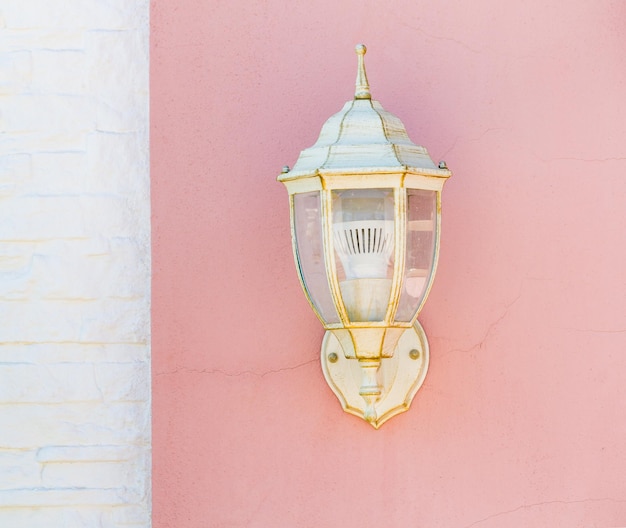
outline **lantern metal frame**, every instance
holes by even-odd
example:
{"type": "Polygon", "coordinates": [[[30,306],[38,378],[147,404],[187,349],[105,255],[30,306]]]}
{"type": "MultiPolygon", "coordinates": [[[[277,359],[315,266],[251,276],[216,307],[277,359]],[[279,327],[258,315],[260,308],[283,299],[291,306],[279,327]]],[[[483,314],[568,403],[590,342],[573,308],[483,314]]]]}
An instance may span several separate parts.
{"type": "Polygon", "coordinates": [[[355,98],[325,124],[316,145],[303,151],[293,169],[285,167],[277,179],[286,185],[289,194],[291,229],[295,262],[301,284],[309,303],[326,330],[321,350],[321,362],[325,378],[346,412],[359,416],[377,428],[390,418],[408,409],[415,394],[424,381],[429,361],[429,347],[425,333],[417,318],[430,292],[438,263],[441,220],[441,194],[444,183],[452,175],[443,161],[436,167],[425,148],[412,143],[399,119],[383,110],[379,103],[372,101],[364,64],[365,45],[357,45],[358,66],[355,98]],[[350,321],[341,291],[336,267],[333,228],[333,190],[394,189],[394,254],[391,292],[384,319],[379,321],[350,321]],[[405,276],[408,216],[407,211],[408,193],[410,189],[433,191],[436,197],[435,213],[431,227],[434,236],[433,259],[425,285],[411,321],[395,321],[405,276]],[[319,192],[321,228],[326,276],[332,300],[339,318],[338,322],[327,322],[318,309],[309,288],[298,253],[294,197],[300,193],[319,192]],[[344,123],[349,115],[349,125],[344,123]]]}

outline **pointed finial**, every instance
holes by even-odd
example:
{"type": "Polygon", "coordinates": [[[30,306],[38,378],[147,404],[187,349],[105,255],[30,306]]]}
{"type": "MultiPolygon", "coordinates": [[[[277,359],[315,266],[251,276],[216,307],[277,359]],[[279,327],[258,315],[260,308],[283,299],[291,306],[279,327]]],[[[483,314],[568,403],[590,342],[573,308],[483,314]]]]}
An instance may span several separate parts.
{"type": "Polygon", "coordinates": [[[365,44],[358,44],[355,48],[358,58],[358,69],[356,83],[355,99],[371,99],[371,95],[364,64],[364,56],[367,50],[365,44]]]}

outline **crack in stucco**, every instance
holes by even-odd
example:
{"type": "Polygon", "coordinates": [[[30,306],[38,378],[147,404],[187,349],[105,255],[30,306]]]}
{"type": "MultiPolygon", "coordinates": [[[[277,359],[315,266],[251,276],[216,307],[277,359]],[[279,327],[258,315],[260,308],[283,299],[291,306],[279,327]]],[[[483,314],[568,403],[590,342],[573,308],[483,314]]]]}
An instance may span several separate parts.
{"type": "Polygon", "coordinates": [[[593,329],[568,328],[565,328],[565,330],[576,332],[587,333],[598,333],[603,334],[601,333],[612,334],[619,334],[626,333],[626,329],[607,330],[593,329]]]}
{"type": "MultiPolygon", "coordinates": [[[[575,161],[583,163],[596,163],[619,162],[626,161],[626,157],[614,156],[594,158],[588,158],[572,156],[568,156],[544,158],[533,152],[533,156],[539,161],[543,163],[549,163],[563,161],[575,161]]],[[[491,127],[484,130],[478,137],[468,138],[465,142],[477,142],[481,140],[489,133],[495,131],[510,131],[510,128],[500,127],[491,127]]],[[[461,138],[460,136],[456,136],[451,145],[440,157],[441,159],[445,159],[446,156],[456,148],[461,138]]]]}
{"type": "MultiPolygon", "coordinates": [[[[479,136],[467,139],[466,142],[478,142],[484,138],[488,133],[496,131],[509,131],[509,128],[499,127],[491,127],[484,130],[479,136]]],[[[446,156],[455,149],[458,143],[461,138],[460,136],[456,136],[451,145],[440,157],[440,159],[445,159],[446,156]]]]}
{"type": "Polygon", "coordinates": [[[267,501],[267,500],[271,493],[271,490],[268,489],[260,499],[255,509],[251,513],[248,517],[247,524],[248,526],[255,519],[258,513],[267,501]]]}
{"type": "Polygon", "coordinates": [[[560,500],[546,501],[521,505],[513,509],[495,513],[465,526],[464,528],[471,528],[480,524],[498,517],[511,514],[520,511],[542,506],[557,504],[569,505],[570,504],[578,504],[592,502],[603,502],[626,503],[626,500],[615,499],[611,498],[588,498],[590,499],[572,500],[560,500]]]}
{"type": "Polygon", "coordinates": [[[441,160],[445,160],[446,156],[452,151],[453,151],[457,144],[459,139],[460,139],[460,136],[456,136],[453,141],[452,144],[440,157],[441,160]]]}
{"type": "Polygon", "coordinates": [[[274,369],[271,369],[261,372],[250,370],[239,371],[231,372],[219,369],[192,369],[183,367],[170,371],[157,372],[154,376],[173,375],[181,373],[194,374],[220,374],[227,377],[237,377],[245,375],[251,375],[257,377],[262,378],[269,374],[279,373],[287,371],[292,371],[308,365],[317,362],[317,358],[316,358],[291,366],[274,369]]]}
{"type": "Polygon", "coordinates": [[[541,162],[548,163],[558,161],[576,161],[588,163],[599,163],[615,161],[626,161],[626,157],[617,157],[595,158],[564,157],[543,158],[536,156],[541,162]]]}
{"type": "Polygon", "coordinates": [[[410,29],[422,34],[428,38],[436,40],[451,42],[458,45],[463,48],[473,53],[478,54],[482,53],[482,50],[480,50],[473,48],[464,42],[454,38],[434,35],[425,31],[422,27],[409,24],[404,20],[400,20],[400,24],[410,29]]]}
{"type": "Polygon", "coordinates": [[[509,131],[509,129],[508,128],[500,127],[492,127],[485,129],[478,137],[474,138],[471,138],[467,141],[472,142],[477,142],[483,139],[488,133],[496,131],[509,131]]]}
{"type": "Polygon", "coordinates": [[[493,331],[507,316],[511,308],[518,302],[522,295],[522,285],[520,285],[519,291],[515,298],[505,306],[503,312],[499,315],[497,319],[489,324],[479,341],[468,348],[464,349],[453,349],[442,355],[443,356],[453,353],[468,353],[474,350],[474,349],[482,347],[493,331]]]}

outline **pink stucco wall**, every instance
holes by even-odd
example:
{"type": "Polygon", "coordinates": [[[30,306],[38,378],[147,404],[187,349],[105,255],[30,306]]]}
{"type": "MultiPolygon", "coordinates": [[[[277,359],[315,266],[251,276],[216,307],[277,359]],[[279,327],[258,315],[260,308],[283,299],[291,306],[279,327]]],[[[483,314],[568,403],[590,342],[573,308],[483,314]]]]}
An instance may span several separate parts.
{"type": "Polygon", "coordinates": [[[152,0],[151,43],[153,258],[154,528],[247,527],[448,527],[452,528],[626,526],[626,3],[616,0],[499,2],[486,0],[437,2],[353,0],[311,2],[152,0]],[[455,174],[444,189],[442,246],[437,280],[420,318],[431,341],[430,372],[410,411],[391,420],[378,431],[342,410],[322,377],[318,356],[323,331],[300,290],[291,254],[286,190],[274,180],[283,164],[292,165],[301,149],[314,143],[322,123],[353,95],[356,42],[368,44],[367,67],[374,97],[403,120],[413,140],[426,146],[435,160],[444,158],[455,174]]]}

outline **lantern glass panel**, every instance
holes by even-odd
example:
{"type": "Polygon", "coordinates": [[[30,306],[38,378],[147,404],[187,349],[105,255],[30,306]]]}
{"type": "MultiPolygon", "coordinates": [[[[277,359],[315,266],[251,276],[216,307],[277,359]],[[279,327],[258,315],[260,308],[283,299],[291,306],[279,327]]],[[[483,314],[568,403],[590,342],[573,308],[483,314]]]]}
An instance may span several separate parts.
{"type": "Polygon", "coordinates": [[[353,322],[384,321],[389,302],[393,275],[394,243],[394,189],[358,189],[332,191],[332,225],[337,277],[343,301],[349,320],[353,322]]]}
{"type": "Polygon", "coordinates": [[[316,191],[307,193],[295,194],[293,198],[295,231],[295,247],[301,279],[305,287],[309,298],[324,323],[336,323],[340,321],[332,298],[326,273],[322,232],[321,207],[320,193],[316,191]]]}
{"type": "Polygon", "coordinates": [[[413,319],[426,293],[431,279],[436,249],[435,245],[437,236],[437,195],[436,191],[413,189],[407,189],[407,233],[405,271],[402,290],[395,318],[396,321],[408,322],[413,319]]]}

